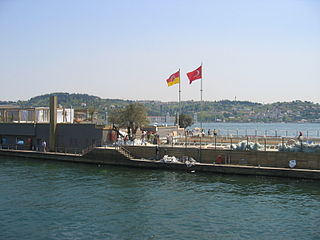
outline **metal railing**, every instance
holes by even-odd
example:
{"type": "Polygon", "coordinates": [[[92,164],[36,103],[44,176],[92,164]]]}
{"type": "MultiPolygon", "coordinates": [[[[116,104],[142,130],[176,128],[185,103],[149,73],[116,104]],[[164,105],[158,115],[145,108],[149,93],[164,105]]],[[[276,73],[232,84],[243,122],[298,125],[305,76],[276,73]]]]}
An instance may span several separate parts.
{"type": "Polygon", "coordinates": [[[116,150],[130,159],[133,159],[134,157],[131,153],[131,152],[121,145],[116,145],[115,148],[116,150]]]}
{"type": "Polygon", "coordinates": [[[91,145],[86,148],[82,149],[82,155],[84,155],[88,153],[97,147],[96,146],[94,143],[93,145],[91,145]]]}
{"type": "MultiPolygon", "coordinates": [[[[168,138],[161,138],[157,141],[157,145],[171,147],[179,146],[182,147],[203,147],[212,149],[223,150],[239,150],[240,145],[242,144],[246,146],[245,149],[240,150],[252,150],[249,145],[255,144],[259,147],[259,151],[277,151],[285,146],[299,144],[302,146],[302,144],[320,144],[320,138],[316,137],[305,137],[301,140],[293,137],[273,136],[246,136],[242,137],[238,136],[209,136],[207,135],[202,137],[198,136],[177,136],[168,138]]],[[[149,141],[147,145],[153,144],[153,141],[149,141]]]]}
{"type": "MultiPolygon", "coordinates": [[[[257,128],[246,128],[244,127],[236,129],[221,129],[217,128],[215,129],[219,136],[232,136],[236,137],[257,136],[276,137],[280,136],[287,137],[296,137],[299,135],[299,131],[303,131],[304,136],[309,137],[320,137],[320,130],[318,129],[309,129],[303,128],[299,130],[282,127],[278,129],[266,126],[267,129],[257,128]]],[[[199,130],[196,131],[190,130],[188,132],[190,136],[193,135],[195,136],[200,134],[199,130]]],[[[205,133],[209,132],[208,131],[208,128],[207,126],[205,133]]],[[[211,134],[213,135],[212,131],[211,134]]]]}

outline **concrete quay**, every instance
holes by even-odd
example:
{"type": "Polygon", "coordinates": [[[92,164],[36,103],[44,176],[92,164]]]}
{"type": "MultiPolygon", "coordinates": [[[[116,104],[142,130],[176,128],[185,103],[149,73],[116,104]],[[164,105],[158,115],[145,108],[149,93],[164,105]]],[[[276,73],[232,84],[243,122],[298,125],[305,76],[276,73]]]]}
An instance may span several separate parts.
{"type": "Polygon", "coordinates": [[[198,163],[190,167],[182,163],[164,163],[156,160],[138,159],[133,159],[126,156],[118,150],[114,148],[97,148],[92,151],[84,155],[59,153],[12,150],[8,150],[0,149],[0,156],[20,157],[27,158],[37,159],[45,161],[49,160],[69,162],[80,163],[104,165],[108,165],[132,167],[171,170],[177,170],[191,172],[202,172],[224,174],[231,174],[248,175],[263,176],[280,177],[304,179],[320,180],[320,170],[316,169],[283,168],[277,167],[255,166],[244,165],[226,164],[198,163]]]}

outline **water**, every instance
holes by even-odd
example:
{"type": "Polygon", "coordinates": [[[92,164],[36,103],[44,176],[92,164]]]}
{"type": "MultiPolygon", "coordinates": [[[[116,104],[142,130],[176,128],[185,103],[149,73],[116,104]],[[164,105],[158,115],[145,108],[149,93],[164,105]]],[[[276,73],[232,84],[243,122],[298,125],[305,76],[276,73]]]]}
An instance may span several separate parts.
{"type": "MultiPolygon", "coordinates": [[[[209,129],[214,130],[212,129],[217,129],[220,135],[247,136],[245,135],[258,136],[269,136],[296,137],[300,131],[303,132],[304,137],[320,137],[320,123],[203,123],[202,126],[206,131],[209,129]]],[[[200,127],[200,122],[190,127],[191,128],[200,127]]]]}
{"type": "Polygon", "coordinates": [[[255,239],[320,239],[320,182],[313,181],[258,177],[223,175],[126,168],[107,166],[103,167],[81,164],[19,159],[0,157],[0,239],[124,239],[255,239]]]}

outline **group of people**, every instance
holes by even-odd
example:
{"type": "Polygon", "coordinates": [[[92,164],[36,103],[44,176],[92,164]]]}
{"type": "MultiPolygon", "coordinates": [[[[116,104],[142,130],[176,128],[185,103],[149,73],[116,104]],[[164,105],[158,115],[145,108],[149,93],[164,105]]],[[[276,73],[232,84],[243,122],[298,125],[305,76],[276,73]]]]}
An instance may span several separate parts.
{"type": "Polygon", "coordinates": [[[156,133],[149,131],[142,131],[141,136],[141,145],[146,145],[147,143],[148,142],[154,144],[159,144],[160,142],[160,136],[156,133]]]}
{"type": "Polygon", "coordinates": [[[205,130],[206,129],[194,129],[192,130],[186,130],[186,135],[189,136],[199,136],[201,135],[202,137],[206,135],[209,136],[217,136],[218,134],[218,130],[214,129],[213,130],[209,129],[208,128],[207,134],[205,130]]]}
{"type": "Polygon", "coordinates": [[[166,143],[169,144],[173,144],[173,136],[169,134],[166,136],[166,143]]]}
{"type": "MultiPolygon", "coordinates": [[[[160,137],[158,134],[148,131],[142,131],[141,134],[141,139],[140,137],[141,142],[137,144],[146,145],[148,144],[146,143],[159,144],[160,142],[160,137]]],[[[131,143],[130,140],[129,135],[125,134],[127,135],[122,136],[118,136],[116,142],[118,142],[118,143],[123,140],[123,144],[127,145],[128,144],[134,144],[135,141],[133,139],[131,143]]]]}
{"type": "Polygon", "coordinates": [[[208,129],[208,136],[214,135],[212,136],[217,136],[218,133],[216,129],[210,130],[212,129],[208,129]]]}

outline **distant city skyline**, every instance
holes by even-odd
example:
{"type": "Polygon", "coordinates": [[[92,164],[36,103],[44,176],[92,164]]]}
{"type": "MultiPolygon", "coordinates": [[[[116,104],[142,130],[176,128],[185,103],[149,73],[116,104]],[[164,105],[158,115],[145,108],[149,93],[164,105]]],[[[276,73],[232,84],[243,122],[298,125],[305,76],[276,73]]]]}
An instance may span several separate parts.
{"type": "Polygon", "coordinates": [[[104,98],[138,100],[178,101],[178,85],[167,87],[166,78],[181,69],[181,100],[200,100],[200,79],[189,85],[186,73],[195,70],[203,62],[203,100],[208,101],[217,101],[225,99],[266,103],[299,100],[320,103],[320,1],[308,0],[255,1],[251,0],[238,1],[234,0],[223,1],[207,0],[193,1],[189,0],[155,1],[140,0],[106,1],[95,0],[91,1],[44,1],[36,0],[24,1],[20,0],[10,1],[0,1],[0,78],[1,90],[0,101],[26,100],[36,96],[54,92],[83,93],[104,98]]]}

